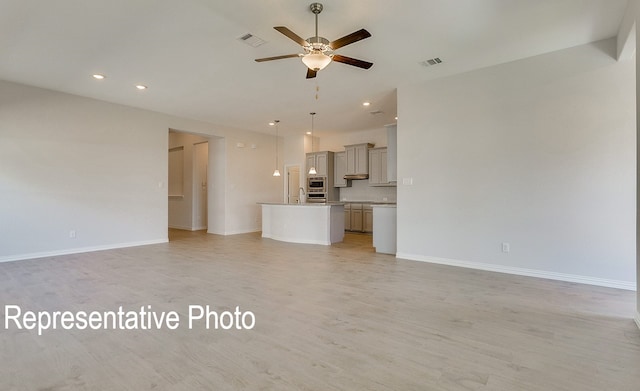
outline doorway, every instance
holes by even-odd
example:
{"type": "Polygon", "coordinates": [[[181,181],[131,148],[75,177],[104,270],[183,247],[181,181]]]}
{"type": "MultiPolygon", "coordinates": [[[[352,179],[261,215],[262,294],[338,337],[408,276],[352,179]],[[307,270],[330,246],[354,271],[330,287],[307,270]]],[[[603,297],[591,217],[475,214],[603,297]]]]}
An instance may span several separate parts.
{"type": "Polygon", "coordinates": [[[169,130],[169,162],[168,177],[169,187],[168,214],[168,228],[192,231],[207,230],[209,221],[208,217],[209,157],[209,138],[194,134],[173,130],[169,130]]]}
{"type": "Polygon", "coordinates": [[[300,184],[300,165],[285,165],[285,197],[286,203],[292,204],[296,204],[305,201],[300,199],[301,190],[302,188],[300,184]]]}

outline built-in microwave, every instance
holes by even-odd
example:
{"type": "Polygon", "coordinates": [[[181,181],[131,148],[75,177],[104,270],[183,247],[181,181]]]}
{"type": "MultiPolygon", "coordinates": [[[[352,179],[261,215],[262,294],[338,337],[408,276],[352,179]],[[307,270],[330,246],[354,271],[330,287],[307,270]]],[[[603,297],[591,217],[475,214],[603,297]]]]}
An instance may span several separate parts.
{"type": "Polygon", "coordinates": [[[316,192],[326,192],[326,177],[309,177],[308,179],[307,190],[309,193],[316,192]]]}

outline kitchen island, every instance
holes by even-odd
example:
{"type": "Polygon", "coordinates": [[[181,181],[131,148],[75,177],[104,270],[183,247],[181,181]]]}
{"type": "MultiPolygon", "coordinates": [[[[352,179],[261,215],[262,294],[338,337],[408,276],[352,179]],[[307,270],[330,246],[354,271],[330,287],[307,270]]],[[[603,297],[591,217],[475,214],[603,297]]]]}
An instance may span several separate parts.
{"type": "Polygon", "coordinates": [[[309,203],[295,204],[273,203],[260,203],[262,210],[262,237],[286,242],[328,245],[343,241],[345,224],[344,213],[344,203],[334,202],[336,203],[309,203]]]}
{"type": "Polygon", "coordinates": [[[377,252],[395,255],[397,250],[397,219],[396,204],[373,204],[373,245],[377,252]]]}

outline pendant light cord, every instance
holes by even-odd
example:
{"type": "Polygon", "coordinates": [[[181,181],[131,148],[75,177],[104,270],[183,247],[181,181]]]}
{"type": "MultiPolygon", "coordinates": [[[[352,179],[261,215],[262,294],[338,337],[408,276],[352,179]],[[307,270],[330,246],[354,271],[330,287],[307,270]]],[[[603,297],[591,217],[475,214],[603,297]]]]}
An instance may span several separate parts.
{"type": "Polygon", "coordinates": [[[312,146],[312,152],[316,152],[314,150],[314,117],[316,113],[314,112],[312,112],[310,113],[311,117],[311,128],[312,146]]]}

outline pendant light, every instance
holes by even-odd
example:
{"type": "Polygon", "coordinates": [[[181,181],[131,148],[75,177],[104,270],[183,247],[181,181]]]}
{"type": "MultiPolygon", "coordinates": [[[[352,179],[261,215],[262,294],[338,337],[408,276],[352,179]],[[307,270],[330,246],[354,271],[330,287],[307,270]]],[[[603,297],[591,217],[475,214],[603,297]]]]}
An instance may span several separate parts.
{"type": "MultiPolygon", "coordinates": [[[[311,152],[314,152],[314,137],[313,133],[314,127],[314,117],[316,113],[314,112],[312,112],[310,113],[311,117],[311,132],[312,144],[312,148],[311,152]]],[[[312,165],[309,170],[308,174],[311,175],[317,175],[317,172],[315,166],[316,165],[312,165]]]]}
{"type": "Polygon", "coordinates": [[[281,121],[277,120],[272,121],[274,122],[276,129],[276,142],[275,140],[276,146],[276,162],[275,169],[273,173],[273,176],[276,177],[280,177],[281,175],[278,169],[279,165],[278,164],[278,123],[281,121]]]}

